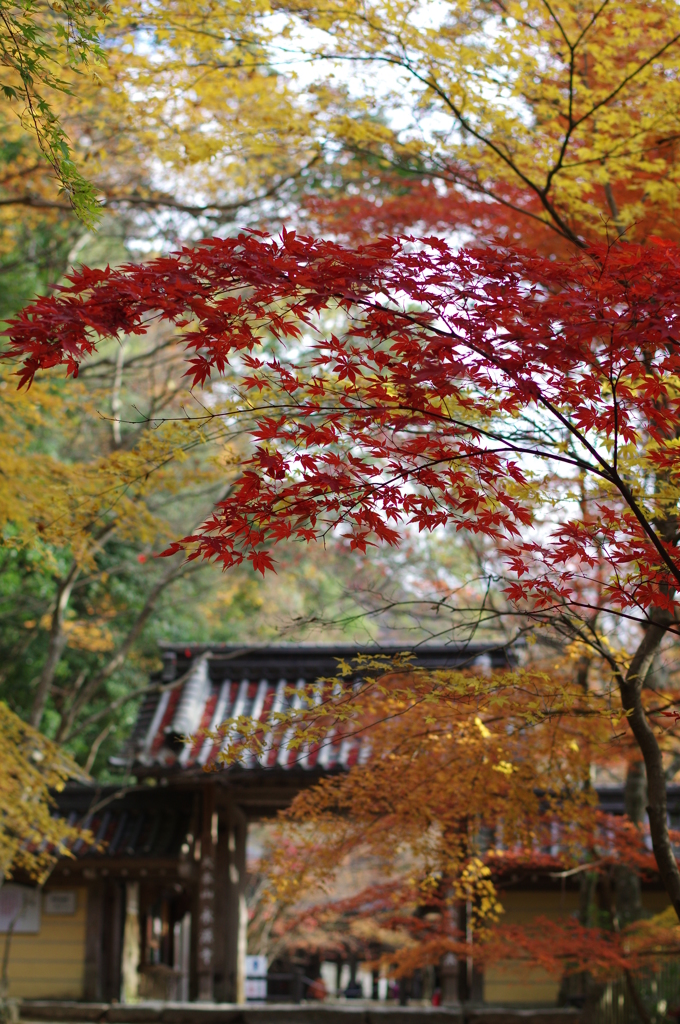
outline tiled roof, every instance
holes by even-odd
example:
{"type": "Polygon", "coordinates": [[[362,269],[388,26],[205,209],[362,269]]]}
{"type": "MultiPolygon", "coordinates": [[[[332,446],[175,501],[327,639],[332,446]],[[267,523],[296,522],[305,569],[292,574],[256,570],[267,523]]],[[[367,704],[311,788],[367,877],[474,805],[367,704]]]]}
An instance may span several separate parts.
{"type": "Polygon", "coordinates": [[[69,783],[61,793],[55,794],[56,814],[65,817],[71,825],[78,825],[90,832],[93,838],[92,843],[79,838],[70,848],[72,854],[79,859],[93,857],[104,860],[132,857],[142,857],[160,860],[176,860],[196,818],[195,794],[188,792],[170,791],[167,787],[135,786],[130,788],[106,787],[69,783]]]}
{"type": "MultiPolygon", "coordinates": [[[[176,645],[163,646],[164,667],[156,689],[142,703],[133,733],[122,755],[112,763],[132,766],[149,771],[188,771],[214,765],[225,740],[199,739],[192,747],[183,743],[181,737],[213,730],[227,719],[244,716],[263,721],[274,711],[282,711],[300,698],[290,694],[291,688],[302,691],[312,686],[319,677],[334,677],[340,660],[351,661],[359,652],[356,647],[295,645],[246,649],[228,645],[176,645]]],[[[350,767],[363,757],[360,740],[338,736],[319,751],[291,751],[288,746],[290,736],[283,735],[258,758],[250,756],[233,771],[274,770],[325,771],[350,767]]],[[[426,668],[505,667],[510,662],[504,649],[491,649],[483,645],[449,646],[426,645],[414,651],[415,663],[426,668]]],[[[403,648],[364,648],[360,652],[391,655],[403,652],[403,648]]]]}

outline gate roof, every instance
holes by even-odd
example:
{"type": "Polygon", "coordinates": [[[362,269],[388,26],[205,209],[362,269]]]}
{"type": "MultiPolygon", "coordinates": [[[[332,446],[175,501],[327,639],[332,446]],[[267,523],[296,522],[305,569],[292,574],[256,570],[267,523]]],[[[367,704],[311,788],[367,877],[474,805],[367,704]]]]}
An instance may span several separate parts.
{"type": "MultiPolygon", "coordinates": [[[[217,766],[217,756],[227,740],[214,740],[200,735],[216,729],[224,720],[243,716],[262,721],[273,711],[282,711],[296,699],[290,688],[307,689],[320,678],[336,677],[339,661],[350,662],[360,654],[392,656],[404,652],[404,647],[359,647],[346,645],[285,645],[249,648],[233,645],[163,644],[163,669],[141,706],[133,733],[120,757],[112,759],[113,765],[127,766],[147,774],[188,771],[217,766]],[[191,734],[199,737],[193,745],[184,744],[183,737],[191,734]]],[[[318,751],[289,751],[285,734],[271,743],[270,749],[258,759],[251,756],[230,771],[330,771],[350,767],[363,757],[361,739],[338,737],[318,751]]],[[[456,646],[423,645],[412,651],[414,664],[424,669],[503,668],[514,661],[505,649],[469,644],[456,646]]]]}

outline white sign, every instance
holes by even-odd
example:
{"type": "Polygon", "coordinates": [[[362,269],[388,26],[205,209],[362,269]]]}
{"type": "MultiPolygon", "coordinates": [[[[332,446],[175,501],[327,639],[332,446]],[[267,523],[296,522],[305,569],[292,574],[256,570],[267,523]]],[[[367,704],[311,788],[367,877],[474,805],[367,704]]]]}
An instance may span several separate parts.
{"type": "Polygon", "coordinates": [[[19,885],[12,883],[5,883],[0,888],[0,932],[7,932],[13,923],[13,933],[37,933],[40,929],[40,890],[33,887],[19,885]]]}
{"type": "Polygon", "coordinates": [[[259,979],[246,979],[245,984],[245,995],[247,1000],[258,1001],[266,1001],[267,997],[267,978],[259,979]]]}
{"type": "Polygon", "coordinates": [[[267,961],[267,957],[256,955],[248,955],[246,958],[246,968],[245,972],[247,978],[266,978],[268,966],[267,961]]]}
{"type": "Polygon", "coordinates": [[[46,915],[55,915],[62,916],[75,914],[77,906],[77,894],[75,890],[52,890],[44,894],[43,910],[46,915]]]}

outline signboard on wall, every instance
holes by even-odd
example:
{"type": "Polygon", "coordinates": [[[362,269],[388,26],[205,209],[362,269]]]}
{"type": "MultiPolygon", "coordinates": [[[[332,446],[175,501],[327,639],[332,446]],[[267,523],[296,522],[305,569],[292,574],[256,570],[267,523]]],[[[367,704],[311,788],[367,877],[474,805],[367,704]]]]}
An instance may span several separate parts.
{"type": "Polygon", "coordinates": [[[59,916],[76,914],[77,905],[77,894],[75,890],[62,890],[59,889],[46,892],[44,896],[43,907],[43,912],[47,915],[55,915],[59,916]]]}
{"type": "Polygon", "coordinates": [[[13,923],[13,933],[37,933],[40,929],[41,905],[39,888],[9,883],[5,883],[0,888],[0,933],[7,933],[13,923]]]}

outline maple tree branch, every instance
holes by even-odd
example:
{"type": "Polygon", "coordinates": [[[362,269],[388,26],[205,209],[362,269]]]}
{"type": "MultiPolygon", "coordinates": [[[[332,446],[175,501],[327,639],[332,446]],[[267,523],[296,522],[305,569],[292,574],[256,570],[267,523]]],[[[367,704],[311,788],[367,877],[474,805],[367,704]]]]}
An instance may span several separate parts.
{"type": "Polygon", "coordinates": [[[587,33],[593,26],[610,0],[604,0],[600,7],[592,16],[589,22],[579,35],[574,45],[570,42],[565,31],[556,15],[553,11],[548,0],[543,0],[544,5],[555,22],[570,52],[569,67],[569,82],[568,89],[569,99],[567,123],[567,128],[556,161],[546,177],[545,192],[549,190],[556,175],[563,167],[567,149],[576,125],[573,117],[574,81],[576,50],[587,33]]]}
{"type": "Polygon", "coordinates": [[[553,203],[549,201],[547,194],[550,185],[549,181],[545,186],[541,187],[524,173],[513,159],[496,143],[475,129],[453,101],[434,79],[429,79],[419,74],[406,61],[401,65],[406,67],[415,78],[431,88],[443,101],[449,108],[464,129],[494,152],[519,179],[532,191],[536,194],[544,208],[553,221],[560,235],[582,249],[586,248],[586,242],[572,231],[557,211],[553,203]]]}
{"type": "Polygon", "coordinates": [[[592,27],[593,28],[603,11],[609,4],[610,0],[603,0],[600,7],[595,11],[593,13],[589,21],[579,34],[574,45],[574,50],[578,47],[592,27]]]}
{"type": "MultiPolygon", "coordinates": [[[[656,549],[662,560],[677,582],[680,586],[680,568],[667,552],[660,538],[643,512],[629,487],[625,483],[616,469],[609,465],[578,429],[573,424],[569,418],[564,415],[547,399],[539,393],[539,400],[566,428],[593,456],[600,463],[604,470],[604,474],[617,488],[633,513],[644,531],[656,549]]],[[[498,363],[499,368],[503,369],[502,364],[498,363]]]]}
{"type": "MultiPolygon", "coordinates": [[[[623,497],[675,580],[680,586],[680,569],[668,553],[659,537],[628,486],[623,480],[615,467],[609,464],[588,439],[583,432],[544,395],[538,391],[537,400],[590,454],[600,467],[599,471],[591,464],[575,455],[571,458],[552,452],[545,452],[511,443],[504,449],[519,454],[528,454],[577,466],[612,483],[623,497]]],[[[518,374],[509,370],[504,360],[494,356],[492,351],[484,349],[474,344],[469,337],[460,336],[456,331],[440,329],[431,324],[424,324],[415,314],[340,291],[335,297],[349,299],[365,309],[388,312],[408,321],[421,329],[446,338],[453,338],[490,361],[519,384],[518,374]]],[[[430,418],[440,418],[455,425],[463,425],[465,429],[497,440],[499,435],[431,411],[430,418]]],[[[413,473],[419,474],[449,459],[430,460],[423,466],[403,470],[401,475],[413,473]]],[[[355,506],[343,512],[343,519],[350,515],[355,506]]],[[[405,411],[420,412],[404,406],[405,411]]],[[[269,410],[280,407],[268,405],[269,410]]],[[[320,406],[319,415],[324,411],[320,406]]],[[[393,479],[399,479],[399,473],[393,479]]]]}
{"type": "MultiPolygon", "coordinates": [[[[575,118],[573,113],[575,60],[576,51],[608,5],[609,0],[604,0],[592,15],[574,43],[570,41],[560,21],[548,0],[542,1],[561,34],[570,53],[569,68],[567,127],[554,164],[547,172],[544,185],[540,185],[521,169],[517,163],[503,147],[474,126],[440,83],[431,69],[427,74],[418,70],[406,54],[390,53],[365,56],[330,53],[317,53],[319,59],[364,62],[377,61],[403,68],[417,81],[436,94],[450,111],[460,126],[481,144],[489,148],[527,188],[533,192],[550,218],[551,225],[557,233],[580,248],[586,248],[585,240],[573,231],[548,196],[555,176],[563,168],[568,147],[574,131],[602,107],[607,105],[655,60],[659,58],[680,39],[680,32],[659,48],[622,79],[617,86],[580,116],[575,118]]],[[[532,216],[543,223],[542,219],[511,203],[503,202],[492,190],[484,189],[485,193],[520,213],[532,216]]],[[[396,36],[397,43],[402,41],[396,36]]]]}
{"type": "MultiPolygon", "coordinates": [[[[509,440],[507,433],[502,434],[433,410],[424,413],[422,409],[402,404],[399,409],[413,417],[421,416],[424,424],[432,420],[449,424],[472,436],[479,435],[497,443],[500,447],[480,449],[476,452],[456,455],[459,459],[473,458],[480,454],[496,455],[508,453],[533,456],[561,463],[584,470],[609,482],[610,477],[606,470],[593,465],[577,455],[563,455],[534,446],[530,447],[528,442],[522,443],[509,440]]],[[[252,406],[246,410],[231,410],[215,413],[208,411],[203,415],[192,417],[192,421],[204,422],[225,417],[229,418],[263,412],[290,412],[294,407],[289,404],[268,403],[261,406],[252,406]]],[[[428,469],[450,461],[450,456],[446,455],[439,459],[430,459],[417,466],[406,469],[385,481],[385,485],[405,474],[422,473],[428,469]]],[[[316,416],[327,416],[335,412],[346,414],[349,406],[339,407],[318,405],[312,414],[302,410],[302,415],[311,421],[316,416]]],[[[379,411],[379,407],[366,403],[356,402],[361,411],[379,411]]],[[[421,436],[416,423],[410,430],[404,426],[401,432],[406,435],[421,436]]],[[[185,417],[166,417],[163,422],[184,421],[185,417]]]]}
{"type": "Polygon", "coordinates": [[[472,125],[448,94],[438,83],[434,77],[428,77],[417,71],[407,58],[401,58],[397,56],[379,55],[368,57],[348,56],[340,54],[321,55],[325,59],[346,60],[356,62],[372,62],[376,61],[404,68],[417,80],[435,93],[449,109],[463,129],[497,155],[502,162],[536,195],[553,222],[554,229],[564,238],[584,250],[588,244],[572,231],[548,198],[546,186],[542,187],[528,177],[502,148],[495,142],[476,129],[472,125]]]}
{"type": "MultiPolygon", "coordinates": [[[[518,204],[513,202],[476,179],[471,179],[461,172],[456,172],[444,164],[433,164],[427,172],[431,176],[453,184],[461,185],[475,193],[486,196],[500,205],[532,220],[556,233],[561,237],[565,237],[555,224],[536,213],[518,204]]],[[[347,147],[350,152],[373,159],[377,158],[389,167],[399,172],[408,174],[417,179],[422,179],[423,171],[393,157],[388,157],[383,154],[378,154],[355,144],[347,147]]],[[[477,212],[481,216],[485,208],[481,203],[477,212]]]]}
{"type": "MultiPolygon", "coordinates": [[[[539,391],[536,400],[560,422],[571,435],[583,445],[601,467],[603,476],[616,486],[678,585],[680,586],[680,569],[668,553],[659,537],[637,502],[632,492],[620,476],[600,454],[580,430],[576,428],[571,419],[559,411],[554,404],[539,391]]],[[[425,324],[415,315],[399,309],[390,307],[354,296],[353,301],[368,308],[377,309],[396,315],[421,328],[441,336],[454,339],[490,361],[493,365],[519,383],[517,372],[510,372],[505,362],[494,355],[492,349],[484,349],[474,344],[470,338],[451,330],[444,331],[431,324],[425,324]]],[[[593,467],[584,462],[582,467],[593,473],[593,467]]],[[[558,455],[549,455],[550,458],[560,459],[558,455]]]]}
{"type": "Polygon", "coordinates": [[[680,40],[680,33],[677,33],[674,37],[652,54],[633,71],[623,78],[619,85],[606,96],[591,107],[589,111],[576,120],[574,127],[577,127],[590,117],[598,110],[609,103],[632,81],[644,70],[659,57],[680,40]]]}
{"type": "Polygon", "coordinates": [[[576,44],[571,43],[559,19],[554,12],[548,0],[541,0],[544,6],[557,27],[566,45],[572,54],[573,54],[576,44]]]}

